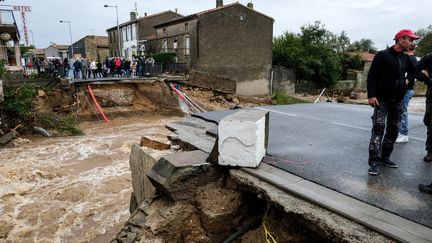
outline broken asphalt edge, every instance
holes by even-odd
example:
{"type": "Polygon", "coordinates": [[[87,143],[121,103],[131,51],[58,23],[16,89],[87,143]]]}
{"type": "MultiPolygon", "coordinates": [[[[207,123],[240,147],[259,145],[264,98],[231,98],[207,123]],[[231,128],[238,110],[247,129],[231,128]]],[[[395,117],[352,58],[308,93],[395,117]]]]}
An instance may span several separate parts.
{"type": "MultiPolygon", "coordinates": [[[[350,197],[320,185],[304,179],[295,175],[267,164],[261,163],[257,169],[243,168],[236,171],[243,171],[272,185],[275,186],[285,192],[296,195],[304,199],[345,217],[353,220],[360,224],[370,228],[382,234],[401,242],[432,242],[432,229],[416,223],[389,212],[383,210],[379,208],[350,197]]],[[[234,170],[230,170],[230,173],[240,175],[234,170]]]]}

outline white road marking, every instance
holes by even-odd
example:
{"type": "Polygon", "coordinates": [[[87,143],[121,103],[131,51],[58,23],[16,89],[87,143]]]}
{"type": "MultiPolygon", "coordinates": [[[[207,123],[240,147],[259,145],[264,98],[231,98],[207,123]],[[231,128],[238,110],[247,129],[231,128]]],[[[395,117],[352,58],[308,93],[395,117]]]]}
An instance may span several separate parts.
{"type": "Polygon", "coordinates": [[[368,131],[372,130],[369,128],[360,127],[346,124],[334,122],[331,122],[331,124],[336,125],[347,127],[352,128],[363,130],[368,131]]]}
{"type": "MultiPolygon", "coordinates": [[[[371,130],[370,128],[366,128],[362,127],[354,126],[346,124],[334,122],[331,122],[331,124],[347,127],[351,128],[358,129],[366,131],[370,131],[371,130]]],[[[426,139],[415,137],[409,137],[409,139],[425,142],[426,140],[426,139]]]]}
{"type": "Polygon", "coordinates": [[[295,117],[298,115],[282,112],[273,110],[257,107],[255,107],[255,109],[264,110],[264,111],[268,111],[276,113],[285,115],[295,117]]]}

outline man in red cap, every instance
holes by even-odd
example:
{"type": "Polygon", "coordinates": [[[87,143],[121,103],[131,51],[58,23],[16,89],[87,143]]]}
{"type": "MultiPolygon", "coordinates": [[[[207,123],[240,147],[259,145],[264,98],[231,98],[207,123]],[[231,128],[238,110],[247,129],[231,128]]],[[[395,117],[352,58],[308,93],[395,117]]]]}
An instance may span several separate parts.
{"type": "Polygon", "coordinates": [[[369,168],[368,173],[371,175],[378,175],[379,171],[379,164],[393,168],[398,168],[397,164],[390,160],[390,156],[393,150],[394,144],[398,134],[401,120],[402,110],[402,101],[408,86],[406,74],[417,77],[418,72],[416,67],[405,52],[411,48],[415,47],[414,40],[420,38],[408,29],[402,29],[394,37],[395,43],[393,46],[377,53],[374,58],[367,79],[368,101],[369,105],[375,109],[372,118],[372,133],[369,145],[369,168]]]}

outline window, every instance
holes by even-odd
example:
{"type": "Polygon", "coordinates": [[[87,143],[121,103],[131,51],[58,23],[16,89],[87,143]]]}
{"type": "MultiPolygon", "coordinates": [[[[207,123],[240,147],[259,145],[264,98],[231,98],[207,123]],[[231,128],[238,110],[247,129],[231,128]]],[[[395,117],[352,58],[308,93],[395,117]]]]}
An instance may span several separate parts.
{"type": "Polygon", "coordinates": [[[184,49],[185,47],[185,54],[186,56],[190,55],[190,38],[189,36],[185,36],[184,49]]]}
{"type": "Polygon", "coordinates": [[[164,53],[168,52],[168,41],[165,39],[163,42],[162,46],[163,52],[166,52],[164,53]]]}
{"type": "Polygon", "coordinates": [[[166,28],[163,28],[163,34],[166,34],[167,31],[166,28]]]}
{"type": "Polygon", "coordinates": [[[185,23],[185,31],[188,31],[188,23],[185,23]]]}
{"type": "Polygon", "coordinates": [[[127,41],[126,32],[126,28],[125,27],[121,29],[123,41],[127,41]]]}
{"type": "Polygon", "coordinates": [[[132,25],[131,36],[131,40],[135,40],[136,38],[136,25],[134,24],[132,25]]]}
{"type": "Polygon", "coordinates": [[[128,41],[131,40],[132,40],[132,38],[131,31],[132,33],[131,29],[133,29],[131,27],[133,26],[129,25],[127,27],[127,34],[126,32],[127,37],[126,37],[128,41]]]}
{"type": "Polygon", "coordinates": [[[177,40],[174,40],[173,43],[173,48],[176,52],[178,45],[177,40]]]}

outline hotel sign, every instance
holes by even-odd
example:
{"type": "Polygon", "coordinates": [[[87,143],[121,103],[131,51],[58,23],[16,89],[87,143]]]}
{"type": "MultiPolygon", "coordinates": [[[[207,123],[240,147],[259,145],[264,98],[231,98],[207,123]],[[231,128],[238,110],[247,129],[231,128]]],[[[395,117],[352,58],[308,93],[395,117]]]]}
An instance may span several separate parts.
{"type": "Polygon", "coordinates": [[[30,6],[14,5],[13,7],[13,11],[26,12],[31,12],[31,8],[30,6]]]}

